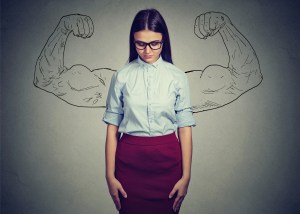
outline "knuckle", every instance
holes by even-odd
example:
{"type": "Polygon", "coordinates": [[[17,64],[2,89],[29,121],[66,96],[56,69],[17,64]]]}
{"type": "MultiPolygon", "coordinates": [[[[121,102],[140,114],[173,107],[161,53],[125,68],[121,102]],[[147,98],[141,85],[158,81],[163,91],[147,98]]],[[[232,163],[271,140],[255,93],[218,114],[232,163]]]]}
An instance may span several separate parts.
{"type": "Polygon", "coordinates": [[[182,193],[181,193],[177,195],[181,198],[184,198],[186,194],[182,193]]]}
{"type": "Polygon", "coordinates": [[[114,193],[112,193],[112,197],[114,198],[118,198],[118,194],[114,193]]]}

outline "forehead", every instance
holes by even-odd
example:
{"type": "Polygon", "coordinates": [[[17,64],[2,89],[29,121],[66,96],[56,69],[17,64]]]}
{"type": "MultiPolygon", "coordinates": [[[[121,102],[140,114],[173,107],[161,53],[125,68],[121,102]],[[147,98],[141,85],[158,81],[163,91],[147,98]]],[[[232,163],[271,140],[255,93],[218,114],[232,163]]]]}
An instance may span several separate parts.
{"type": "Polygon", "coordinates": [[[160,33],[148,30],[143,30],[141,31],[135,32],[134,35],[134,39],[137,40],[145,42],[150,42],[156,40],[161,40],[162,38],[162,34],[160,33]]]}

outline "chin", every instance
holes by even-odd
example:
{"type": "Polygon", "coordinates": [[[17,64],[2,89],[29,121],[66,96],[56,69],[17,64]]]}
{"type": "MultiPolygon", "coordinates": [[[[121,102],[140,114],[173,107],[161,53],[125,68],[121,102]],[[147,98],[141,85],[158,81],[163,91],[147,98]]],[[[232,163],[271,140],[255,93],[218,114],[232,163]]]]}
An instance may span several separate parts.
{"type": "Polygon", "coordinates": [[[152,63],[156,62],[158,58],[156,59],[152,57],[150,58],[143,58],[144,61],[151,64],[152,63]]]}

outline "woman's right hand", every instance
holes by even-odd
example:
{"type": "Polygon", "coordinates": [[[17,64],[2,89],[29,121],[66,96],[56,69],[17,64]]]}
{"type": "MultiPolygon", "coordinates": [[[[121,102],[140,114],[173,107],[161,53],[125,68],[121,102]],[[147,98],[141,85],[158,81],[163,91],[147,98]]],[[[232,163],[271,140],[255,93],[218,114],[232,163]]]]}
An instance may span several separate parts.
{"type": "Polygon", "coordinates": [[[110,194],[117,209],[119,210],[121,209],[121,205],[119,195],[119,191],[125,199],[126,197],[127,199],[127,194],[123,188],[120,182],[114,177],[112,178],[107,178],[107,182],[110,194]]]}

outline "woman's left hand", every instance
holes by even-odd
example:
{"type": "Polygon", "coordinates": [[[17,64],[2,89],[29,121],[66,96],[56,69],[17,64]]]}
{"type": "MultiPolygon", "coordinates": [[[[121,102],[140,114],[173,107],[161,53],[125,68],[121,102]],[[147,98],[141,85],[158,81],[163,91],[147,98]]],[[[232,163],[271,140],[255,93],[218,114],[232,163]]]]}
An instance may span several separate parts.
{"type": "Polygon", "coordinates": [[[177,212],[179,209],[187,193],[189,183],[189,179],[181,178],[174,186],[172,190],[169,195],[169,198],[172,198],[176,193],[177,191],[177,197],[176,197],[174,202],[173,207],[174,212],[177,212]]]}

